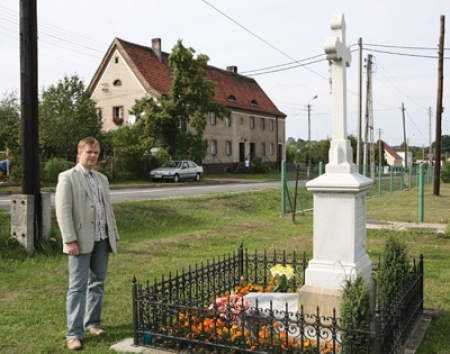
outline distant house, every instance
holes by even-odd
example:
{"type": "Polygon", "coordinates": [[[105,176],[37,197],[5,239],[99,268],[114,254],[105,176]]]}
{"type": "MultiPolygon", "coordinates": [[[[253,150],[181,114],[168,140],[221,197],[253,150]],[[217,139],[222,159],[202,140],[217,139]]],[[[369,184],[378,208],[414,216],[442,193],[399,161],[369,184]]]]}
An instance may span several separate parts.
{"type": "MultiPolygon", "coordinates": [[[[231,115],[222,120],[217,118],[213,113],[208,114],[204,137],[208,142],[208,151],[203,163],[207,170],[223,171],[235,168],[239,163],[243,164],[246,158],[260,158],[269,165],[278,166],[285,155],[285,114],[279,110],[254,79],[238,74],[237,66],[231,66],[224,70],[208,65],[206,78],[216,83],[214,100],[230,108],[231,115]]],[[[139,45],[115,38],[110,46],[89,85],[92,99],[96,102],[97,113],[102,118],[104,130],[113,130],[124,124],[134,124],[139,118],[128,113],[137,100],[147,96],[158,98],[169,91],[171,83],[171,69],[168,64],[169,54],[161,51],[161,40],[157,38],[152,40],[152,47],[139,45]]]]}
{"type": "MultiPolygon", "coordinates": [[[[405,161],[404,156],[405,156],[404,152],[399,152],[395,151],[395,149],[390,146],[385,142],[383,142],[384,148],[384,155],[387,162],[390,167],[395,168],[405,167],[405,161]]],[[[410,169],[412,165],[412,153],[408,151],[408,165],[410,169]]]]}

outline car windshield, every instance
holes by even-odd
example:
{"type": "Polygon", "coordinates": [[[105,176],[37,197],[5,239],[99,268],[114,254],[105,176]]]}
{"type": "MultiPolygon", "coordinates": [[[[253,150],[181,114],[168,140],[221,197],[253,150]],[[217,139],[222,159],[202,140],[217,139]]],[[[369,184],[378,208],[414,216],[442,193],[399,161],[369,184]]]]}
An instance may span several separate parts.
{"type": "Polygon", "coordinates": [[[177,168],[181,166],[181,161],[168,161],[170,162],[166,162],[162,167],[164,167],[177,168]]]}

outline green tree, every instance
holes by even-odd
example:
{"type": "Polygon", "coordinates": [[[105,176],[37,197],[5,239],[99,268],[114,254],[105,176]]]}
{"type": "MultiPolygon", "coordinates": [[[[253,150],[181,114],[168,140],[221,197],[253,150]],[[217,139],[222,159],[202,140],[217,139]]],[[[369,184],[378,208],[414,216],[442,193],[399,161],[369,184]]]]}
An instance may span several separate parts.
{"type": "Polygon", "coordinates": [[[206,116],[208,112],[214,112],[220,119],[230,113],[224,106],[213,101],[215,84],[211,81],[205,79],[207,64],[209,59],[206,55],[200,54],[194,57],[195,49],[184,47],[180,39],[173,49],[169,57],[169,63],[173,74],[170,91],[162,95],[158,100],[148,97],[137,102],[132,111],[134,113],[143,113],[143,117],[136,123],[147,135],[154,138],[160,146],[167,149],[172,158],[189,158],[200,163],[206,155],[207,144],[203,139],[203,133],[206,126],[206,116]]]}
{"type": "MultiPolygon", "coordinates": [[[[10,178],[14,180],[19,180],[21,175],[20,141],[20,107],[18,101],[17,94],[13,92],[8,93],[4,93],[2,98],[0,101],[0,151],[6,151],[8,148],[8,158],[12,163],[12,167],[10,173],[10,178]]],[[[6,155],[0,154],[0,160],[5,159],[6,155]]]]}
{"type": "Polygon", "coordinates": [[[99,137],[102,125],[101,121],[97,116],[95,109],[95,102],[90,98],[90,94],[85,87],[84,82],[76,75],[69,77],[66,76],[55,85],[51,85],[48,89],[43,91],[39,112],[40,144],[42,157],[45,159],[53,156],[65,158],[67,160],[75,160],[76,152],[75,148],[79,140],[84,137],[89,136],[99,137]]]}
{"type": "Polygon", "coordinates": [[[5,93],[0,101],[0,151],[4,151],[7,148],[13,151],[17,151],[20,145],[19,141],[20,141],[19,135],[20,129],[20,109],[17,96],[13,91],[9,93],[5,93]]]}

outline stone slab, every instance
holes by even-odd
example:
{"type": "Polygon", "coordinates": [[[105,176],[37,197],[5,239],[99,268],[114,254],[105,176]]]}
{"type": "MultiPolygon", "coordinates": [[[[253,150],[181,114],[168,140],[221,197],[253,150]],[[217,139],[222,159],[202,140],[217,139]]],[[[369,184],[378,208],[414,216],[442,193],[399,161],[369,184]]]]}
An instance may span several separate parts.
{"type": "Polygon", "coordinates": [[[268,312],[270,308],[270,304],[272,301],[272,309],[275,313],[274,314],[275,317],[283,317],[286,310],[286,303],[288,309],[287,311],[294,314],[298,311],[299,307],[299,300],[298,293],[250,293],[246,295],[245,294],[244,299],[248,301],[251,308],[256,308],[256,302],[258,302],[258,308],[262,310],[263,314],[268,312]]]}
{"type": "Polygon", "coordinates": [[[137,346],[133,344],[133,338],[128,338],[120,342],[111,346],[110,349],[117,352],[122,353],[131,353],[154,354],[172,354],[177,352],[166,349],[162,350],[163,349],[146,346],[137,346]]]}

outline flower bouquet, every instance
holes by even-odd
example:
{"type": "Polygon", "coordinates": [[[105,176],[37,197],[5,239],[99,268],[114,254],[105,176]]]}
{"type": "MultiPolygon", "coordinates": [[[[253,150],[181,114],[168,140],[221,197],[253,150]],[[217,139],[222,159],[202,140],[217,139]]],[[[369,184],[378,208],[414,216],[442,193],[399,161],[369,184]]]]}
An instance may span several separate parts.
{"type": "Polygon", "coordinates": [[[272,277],[272,281],[274,284],[273,292],[288,292],[289,285],[288,282],[294,275],[294,271],[291,265],[282,266],[280,263],[270,268],[270,270],[272,277]]]}

